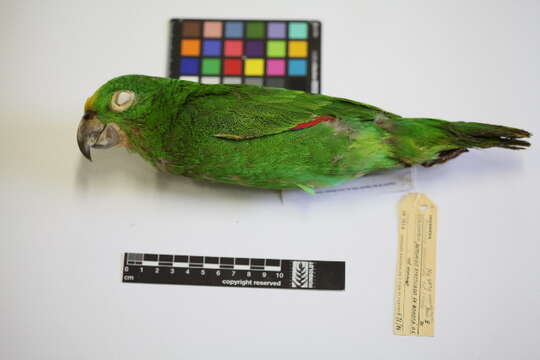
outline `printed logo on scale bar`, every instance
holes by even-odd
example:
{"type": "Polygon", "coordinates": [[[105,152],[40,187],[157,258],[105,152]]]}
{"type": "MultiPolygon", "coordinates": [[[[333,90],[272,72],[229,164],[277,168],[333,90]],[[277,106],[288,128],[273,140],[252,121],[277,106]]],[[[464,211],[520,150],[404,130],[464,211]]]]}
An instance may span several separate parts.
{"type": "Polygon", "coordinates": [[[292,288],[314,288],[314,263],[307,261],[292,261],[292,288]]]}

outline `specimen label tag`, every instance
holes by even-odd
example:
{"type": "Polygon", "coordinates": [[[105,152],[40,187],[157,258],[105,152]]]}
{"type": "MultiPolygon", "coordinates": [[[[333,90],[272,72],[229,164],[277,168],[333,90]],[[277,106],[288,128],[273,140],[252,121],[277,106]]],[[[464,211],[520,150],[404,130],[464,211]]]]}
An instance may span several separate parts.
{"type": "Polygon", "coordinates": [[[415,167],[404,168],[372,174],[355,179],[336,186],[326,187],[314,189],[314,196],[302,190],[282,190],[282,201],[309,201],[317,198],[338,197],[342,197],[348,201],[351,201],[351,196],[357,196],[361,197],[365,194],[370,193],[404,192],[413,190],[415,182],[415,167]]]}
{"type": "Polygon", "coordinates": [[[340,261],[292,260],[274,259],[176,255],[132,253],[125,253],[122,281],[132,283],[147,283],[239,287],[262,288],[309,289],[318,290],[345,290],[345,263],[340,261]]]}
{"type": "Polygon", "coordinates": [[[399,238],[394,310],[394,334],[409,336],[434,336],[435,281],[436,253],[437,207],[424,194],[416,193],[409,193],[400,200],[399,217],[399,238]]]}

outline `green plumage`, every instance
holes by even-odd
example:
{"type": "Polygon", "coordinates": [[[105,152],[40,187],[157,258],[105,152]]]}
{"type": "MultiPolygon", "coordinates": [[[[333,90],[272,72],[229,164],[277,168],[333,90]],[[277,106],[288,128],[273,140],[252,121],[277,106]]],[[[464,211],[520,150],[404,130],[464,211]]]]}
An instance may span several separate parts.
{"type": "Polygon", "coordinates": [[[136,152],[159,169],[168,173],[213,181],[261,188],[276,189],[331,186],[373,172],[421,164],[428,166],[455,157],[468,148],[502,147],[512,149],[520,149],[530,144],[518,138],[531,136],[527,131],[507,127],[475,123],[447,122],[442,120],[404,118],[369,105],[350,100],[289,90],[242,85],[206,85],[173,79],[130,75],[116,78],[106,83],[88,101],[84,110],[94,112],[103,124],[114,123],[127,135],[129,149],[136,152]],[[114,112],[111,108],[111,99],[116,91],[131,90],[135,95],[135,101],[124,112],[114,112]],[[302,124],[309,123],[319,118],[330,119],[302,129],[292,130],[302,124]]]}

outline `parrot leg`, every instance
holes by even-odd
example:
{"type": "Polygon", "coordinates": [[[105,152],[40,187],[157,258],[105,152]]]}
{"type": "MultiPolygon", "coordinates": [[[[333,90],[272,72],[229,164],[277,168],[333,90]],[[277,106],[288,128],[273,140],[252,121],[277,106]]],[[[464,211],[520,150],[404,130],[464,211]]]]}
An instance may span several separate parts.
{"type": "Polygon", "coordinates": [[[468,150],[463,148],[458,148],[460,149],[455,149],[443,151],[439,153],[439,158],[434,160],[429,161],[422,163],[422,166],[426,167],[430,167],[436,164],[441,164],[457,157],[463,153],[468,152],[468,150]]]}

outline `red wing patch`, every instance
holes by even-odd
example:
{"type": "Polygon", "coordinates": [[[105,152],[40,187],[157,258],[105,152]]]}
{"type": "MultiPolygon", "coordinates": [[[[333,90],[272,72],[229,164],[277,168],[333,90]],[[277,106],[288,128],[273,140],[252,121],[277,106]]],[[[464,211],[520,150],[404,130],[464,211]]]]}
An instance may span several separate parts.
{"type": "Polygon", "coordinates": [[[298,125],[292,128],[291,130],[298,130],[308,128],[316,125],[322,122],[329,121],[333,121],[337,120],[335,117],[331,116],[317,116],[316,118],[308,122],[305,122],[298,125]]]}

